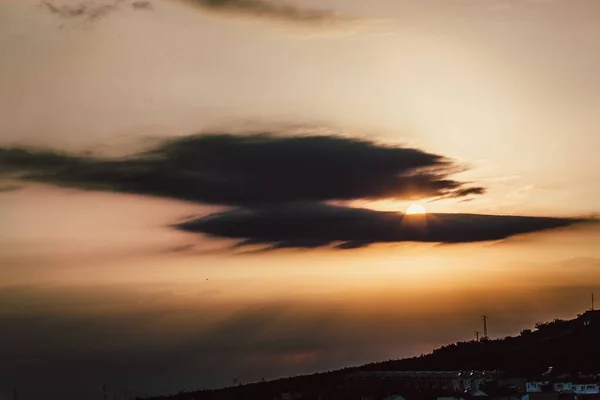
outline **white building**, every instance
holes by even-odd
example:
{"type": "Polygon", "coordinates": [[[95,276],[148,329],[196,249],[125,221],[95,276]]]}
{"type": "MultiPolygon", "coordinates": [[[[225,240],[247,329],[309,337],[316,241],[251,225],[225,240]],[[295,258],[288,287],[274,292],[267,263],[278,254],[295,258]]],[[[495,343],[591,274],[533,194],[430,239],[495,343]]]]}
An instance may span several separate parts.
{"type": "Polygon", "coordinates": [[[537,393],[542,392],[542,386],[549,384],[547,383],[549,382],[535,381],[533,382],[526,382],[526,392],[529,393],[537,393]]]}
{"type": "Polygon", "coordinates": [[[598,384],[572,384],[572,389],[575,394],[599,394],[600,392],[600,385],[598,384]]]}
{"type": "MultiPolygon", "coordinates": [[[[558,393],[571,392],[577,394],[600,394],[600,384],[594,383],[580,384],[582,383],[560,382],[553,382],[551,385],[551,390],[558,393]]],[[[550,382],[538,381],[532,382],[526,382],[526,393],[539,393],[543,391],[542,387],[550,385],[550,382]]]]}
{"type": "Polygon", "coordinates": [[[557,382],[553,383],[553,390],[556,392],[570,392],[573,390],[572,383],[568,382],[557,382]]]}

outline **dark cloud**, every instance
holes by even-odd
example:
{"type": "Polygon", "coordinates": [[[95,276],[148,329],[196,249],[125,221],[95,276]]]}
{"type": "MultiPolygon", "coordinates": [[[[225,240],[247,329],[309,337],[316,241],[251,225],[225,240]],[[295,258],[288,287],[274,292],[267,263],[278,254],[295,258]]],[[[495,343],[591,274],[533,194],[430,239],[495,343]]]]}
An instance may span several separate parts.
{"type": "Polygon", "coordinates": [[[141,9],[150,10],[154,7],[152,7],[152,3],[148,1],[135,1],[132,3],[132,7],[135,9],[141,9]]]}
{"type": "Polygon", "coordinates": [[[10,192],[15,191],[21,189],[21,187],[17,185],[6,185],[4,186],[0,185],[0,193],[5,192],[10,192]]]}
{"type": "MultiPolygon", "coordinates": [[[[329,10],[306,9],[279,2],[259,0],[174,0],[198,9],[210,12],[216,12],[231,15],[237,15],[255,18],[271,19],[283,21],[316,25],[332,24],[343,19],[329,10]]],[[[118,9],[120,5],[129,0],[112,0],[98,1],[90,0],[75,4],[58,4],[52,0],[45,0],[40,3],[48,12],[59,17],[72,19],[76,18],[91,21],[99,19],[118,9]]],[[[131,7],[138,10],[149,10],[153,8],[152,2],[145,0],[137,0],[130,3],[131,7]]]]}
{"type": "Polygon", "coordinates": [[[240,239],[240,246],[260,245],[269,249],[288,248],[310,248],[332,246],[342,249],[360,248],[375,243],[416,242],[459,243],[501,240],[515,235],[540,231],[568,226],[583,221],[579,219],[465,214],[435,214],[406,216],[395,212],[386,212],[321,204],[298,203],[265,208],[229,210],[179,224],[178,228],[185,231],[203,233],[211,236],[240,239]]]}
{"type": "Polygon", "coordinates": [[[44,1],[40,4],[52,14],[64,18],[78,18],[90,21],[94,21],[104,17],[118,8],[118,6],[125,0],[115,0],[111,1],[106,1],[101,3],[89,2],[85,2],[74,5],[57,5],[49,1],[44,1]]]}
{"type": "Polygon", "coordinates": [[[19,173],[26,179],[81,188],[133,193],[215,204],[249,206],[290,202],[388,198],[403,199],[446,197],[458,197],[483,193],[483,188],[470,186],[449,177],[458,167],[443,156],[412,148],[384,145],[370,141],[337,136],[276,136],[269,134],[235,135],[223,134],[207,134],[179,138],[165,142],[152,150],[122,159],[110,159],[57,153],[50,151],[19,148],[0,149],[0,160],[5,170],[19,173]]]}
{"type": "Polygon", "coordinates": [[[324,10],[308,9],[299,8],[288,4],[284,4],[280,1],[248,0],[177,0],[183,3],[205,10],[261,18],[273,19],[292,22],[311,23],[315,24],[332,23],[340,18],[333,12],[324,10]]]}
{"type": "MultiPolygon", "coordinates": [[[[76,19],[92,22],[103,18],[114,11],[118,10],[119,6],[127,0],[105,0],[103,1],[88,1],[77,4],[70,5],[66,4],[60,5],[50,1],[44,1],[40,3],[48,12],[61,18],[76,19]]],[[[130,5],[135,9],[151,9],[153,5],[148,1],[135,1],[130,5]]]]}
{"type": "Polygon", "coordinates": [[[87,8],[86,4],[68,5],[64,5],[58,6],[48,1],[44,1],[40,3],[42,7],[45,7],[50,13],[58,16],[67,18],[80,17],[86,14],[87,8]]]}

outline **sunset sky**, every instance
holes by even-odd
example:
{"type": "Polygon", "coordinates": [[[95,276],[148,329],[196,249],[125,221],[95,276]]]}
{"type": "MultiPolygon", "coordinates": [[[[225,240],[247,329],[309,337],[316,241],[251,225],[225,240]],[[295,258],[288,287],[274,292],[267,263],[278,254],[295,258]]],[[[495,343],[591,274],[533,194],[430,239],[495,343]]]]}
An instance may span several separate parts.
{"type": "Polygon", "coordinates": [[[248,382],[421,354],[452,341],[472,339],[485,312],[492,338],[514,334],[540,320],[572,317],[590,306],[590,292],[600,292],[600,65],[600,1],[588,0],[147,0],[0,0],[0,356],[0,399],[9,398],[15,385],[22,398],[99,399],[103,382],[115,396],[150,395],[230,385],[235,378],[248,382]],[[403,215],[411,203],[425,207],[427,215],[403,215]]]}

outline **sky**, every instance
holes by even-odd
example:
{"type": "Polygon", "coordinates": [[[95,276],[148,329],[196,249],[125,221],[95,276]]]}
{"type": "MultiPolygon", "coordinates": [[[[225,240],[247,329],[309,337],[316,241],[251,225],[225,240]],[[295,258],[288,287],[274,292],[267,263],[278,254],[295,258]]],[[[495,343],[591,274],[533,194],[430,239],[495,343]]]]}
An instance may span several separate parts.
{"type": "Polygon", "coordinates": [[[573,317],[590,306],[590,292],[600,292],[600,207],[600,74],[600,2],[591,0],[373,0],[367,1],[317,0],[104,0],[0,0],[0,327],[0,399],[9,398],[15,386],[21,398],[101,399],[103,382],[116,398],[169,393],[320,371],[425,353],[451,341],[472,339],[485,312],[492,338],[515,334],[541,320],[573,317]],[[427,215],[404,215],[412,203],[423,205],[427,215]]]}

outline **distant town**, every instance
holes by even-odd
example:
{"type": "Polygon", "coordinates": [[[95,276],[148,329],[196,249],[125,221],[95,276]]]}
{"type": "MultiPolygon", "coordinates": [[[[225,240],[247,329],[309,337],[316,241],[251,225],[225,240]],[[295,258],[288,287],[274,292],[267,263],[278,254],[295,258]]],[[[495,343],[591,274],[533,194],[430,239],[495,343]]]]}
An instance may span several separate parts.
{"type": "Polygon", "coordinates": [[[519,336],[493,340],[488,338],[484,319],[484,335],[474,340],[448,345],[434,351],[430,354],[410,359],[394,360],[324,373],[237,386],[218,390],[210,390],[179,394],[155,399],[184,400],[226,399],[271,400],[511,400],[600,400],[600,311],[594,310],[593,307],[572,320],[559,320],[536,324],[535,330],[524,329],[519,336]],[[496,366],[504,368],[473,368],[476,366],[496,366]],[[460,365],[471,368],[443,368],[460,365]]]}
{"type": "MultiPolygon", "coordinates": [[[[358,392],[379,391],[388,392],[382,396],[361,395],[360,400],[410,400],[410,396],[392,393],[413,393],[414,398],[438,400],[468,400],[478,398],[498,400],[600,400],[600,372],[588,374],[553,374],[551,366],[547,372],[537,377],[518,377],[499,371],[386,371],[358,372],[350,375],[344,379],[344,383],[358,392]]],[[[301,393],[285,393],[274,398],[280,400],[302,399],[301,393]]]]}

